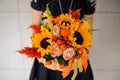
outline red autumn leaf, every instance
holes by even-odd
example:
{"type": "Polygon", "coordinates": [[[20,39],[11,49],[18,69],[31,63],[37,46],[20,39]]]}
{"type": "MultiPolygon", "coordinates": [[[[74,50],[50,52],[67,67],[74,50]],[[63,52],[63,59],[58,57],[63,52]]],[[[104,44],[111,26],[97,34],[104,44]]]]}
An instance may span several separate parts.
{"type": "Polygon", "coordinates": [[[40,26],[38,25],[33,24],[31,25],[27,28],[31,28],[32,29],[34,33],[40,33],[41,31],[40,30],[40,26]]]}
{"type": "Polygon", "coordinates": [[[21,54],[24,54],[31,58],[35,58],[33,57],[40,58],[41,56],[41,55],[38,51],[37,53],[37,48],[25,47],[23,47],[25,48],[17,51],[18,52],[21,54]]]}
{"type": "Polygon", "coordinates": [[[81,9],[78,9],[74,11],[70,10],[70,14],[77,19],[81,18],[80,17],[80,13],[81,9]]]}

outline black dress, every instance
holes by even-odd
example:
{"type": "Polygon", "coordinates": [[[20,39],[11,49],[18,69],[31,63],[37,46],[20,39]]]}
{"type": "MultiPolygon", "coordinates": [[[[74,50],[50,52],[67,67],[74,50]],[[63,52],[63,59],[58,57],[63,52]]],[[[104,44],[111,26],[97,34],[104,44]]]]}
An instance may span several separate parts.
{"type": "MultiPolygon", "coordinates": [[[[48,69],[43,66],[43,64],[38,62],[36,58],[34,61],[34,62],[31,72],[29,80],[71,80],[72,74],[73,76],[73,71],[70,72],[68,76],[64,79],[62,79],[62,77],[61,72],[56,70],[56,71],[48,69]]],[[[57,16],[61,14],[60,8],[58,0],[32,0],[31,5],[32,8],[40,11],[44,11],[46,6],[46,4],[50,3],[49,4],[49,7],[53,16],[57,16]]],[[[83,9],[81,11],[81,18],[82,18],[84,14],[89,14],[87,15],[94,13],[95,11],[95,0],[92,0],[92,2],[89,0],[73,0],[73,4],[71,8],[73,10],[79,9],[79,8],[83,9]]],[[[78,74],[75,80],[94,80],[93,77],[93,75],[91,67],[89,61],[88,62],[88,66],[86,72],[78,73],[78,74]]],[[[61,2],[63,13],[68,13],[70,6],[71,0],[60,0],[61,2]]]]}

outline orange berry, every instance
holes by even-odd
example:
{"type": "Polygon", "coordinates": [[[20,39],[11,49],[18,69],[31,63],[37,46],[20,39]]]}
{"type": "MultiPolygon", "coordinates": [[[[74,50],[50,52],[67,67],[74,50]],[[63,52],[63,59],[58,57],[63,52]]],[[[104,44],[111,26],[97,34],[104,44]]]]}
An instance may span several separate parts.
{"type": "Polygon", "coordinates": [[[62,44],[63,43],[61,39],[58,39],[56,43],[58,44],[62,44]]]}
{"type": "Polygon", "coordinates": [[[67,45],[65,44],[61,44],[60,47],[61,50],[65,50],[67,47],[67,45]]]}

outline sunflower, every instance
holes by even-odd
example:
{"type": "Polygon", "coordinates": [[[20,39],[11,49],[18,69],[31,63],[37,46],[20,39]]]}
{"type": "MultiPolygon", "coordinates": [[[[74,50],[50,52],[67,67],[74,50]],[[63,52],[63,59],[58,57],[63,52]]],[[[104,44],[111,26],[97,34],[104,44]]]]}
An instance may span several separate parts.
{"type": "Polygon", "coordinates": [[[51,32],[47,31],[49,30],[41,26],[41,33],[35,34],[33,34],[32,41],[33,47],[38,48],[38,52],[40,52],[42,57],[46,54],[49,54],[52,44],[52,40],[51,39],[52,35],[51,32]]]}
{"type": "Polygon", "coordinates": [[[86,48],[89,48],[91,46],[92,42],[91,28],[91,27],[87,21],[84,21],[83,24],[78,30],[82,36],[83,38],[82,46],[86,48]]]}
{"type": "Polygon", "coordinates": [[[76,30],[77,32],[80,27],[79,23],[80,24],[79,22],[73,22],[70,27],[70,33],[71,33],[69,37],[68,35],[68,39],[71,41],[72,45],[72,46],[77,47],[81,46],[79,44],[78,46],[76,42],[77,38],[78,37],[74,37],[74,34],[76,30]]]}
{"type": "Polygon", "coordinates": [[[81,23],[76,23],[74,26],[70,28],[71,34],[72,35],[68,37],[71,42],[72,42],[72,46],[75,46],[73,47],[78,48],[83,47],[87,49],[91,46],[91,41],[92,39],[90,31],[91,29],[90,25],[85,21],[84,20],[81,26],[81,23]]]}
{"type": "Polygon", "coordinates": [[[58,25],[62,28],[66,27],[67,28],[69,29],[70,27],[73,23],[75,19],[73,18],[71,14],[62,14],[56,18],[60,19],[59,20],[59,24],[58,25]]]}

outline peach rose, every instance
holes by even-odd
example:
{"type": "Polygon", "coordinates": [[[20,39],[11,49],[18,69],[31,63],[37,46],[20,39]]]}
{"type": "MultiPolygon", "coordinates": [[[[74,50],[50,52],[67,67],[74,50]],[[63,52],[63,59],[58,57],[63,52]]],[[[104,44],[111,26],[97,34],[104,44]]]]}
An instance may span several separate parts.
{"type": "Polygon", "coordinates": [[[47,24],[51,24],[52,23],[49,19],[45,19],[44,18],[43,23],[47,24]]]}
{"type": "Polygon", "coordinates": [[[59,56],[63,53],[62,52],[60,49],[58,44],[54,44],[51,49],[50,55],[53,57],[59,56]]]}
{"type": "Polygon", "coordinates": [[[54,25],[52,29],[52,34],[56,36],[56,37],[60,37],[60,28],[56,25],[54,25]]]}
{"type": "Polygon", "coordinates": [[[74,48],[70,47],[68,48],[67,49],[63,51],[63,56],[64,60],[69,60],[75,55],[75,51],[74,48]]]}

